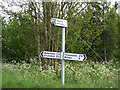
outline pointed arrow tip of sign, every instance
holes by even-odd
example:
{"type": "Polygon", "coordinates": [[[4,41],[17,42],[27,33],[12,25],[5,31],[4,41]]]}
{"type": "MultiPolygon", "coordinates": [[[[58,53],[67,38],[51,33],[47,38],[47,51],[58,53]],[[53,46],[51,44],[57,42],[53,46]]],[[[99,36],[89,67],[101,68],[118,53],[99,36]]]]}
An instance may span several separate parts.
{"type": "Polygon", "coordinates": [[[84,53],[84,57],[83,61],[86,61],[87,57],[84,53]]]}
{"type": "Polygon", "coordinates": [[[43,51],[41,51],[40,56],[43,57],[43,51]]]}

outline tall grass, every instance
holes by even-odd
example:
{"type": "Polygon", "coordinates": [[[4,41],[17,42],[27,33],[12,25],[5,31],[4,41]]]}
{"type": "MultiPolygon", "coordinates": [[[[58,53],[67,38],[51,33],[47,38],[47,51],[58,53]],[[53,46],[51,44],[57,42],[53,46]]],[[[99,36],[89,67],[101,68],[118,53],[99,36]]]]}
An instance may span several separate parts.
{"type": "Polygon", "coordinates": [[[5,88],[118,88],[118,68],[114,65],[111,63],[112,69],[110,69],[103,63],[97,63],[95,64],[94,62],[86,63],[70,63],[70,64],[75,71],[76,74],[78,78],[76,78],[73,74],[73,73],[70,68],[69,68],[67,64],[65,64],[65,84],[63,87],[61,84],[61,65],[59,64],[57,68],[57,70],[53,70],[55,69],[51,66],[48,66],[48,69],[44,69],[44,70],[37,65],[24,63],[16,63],[14,62],[10,64],[8,63],[3,63],[2,66],[2,87],[5,88]]]}

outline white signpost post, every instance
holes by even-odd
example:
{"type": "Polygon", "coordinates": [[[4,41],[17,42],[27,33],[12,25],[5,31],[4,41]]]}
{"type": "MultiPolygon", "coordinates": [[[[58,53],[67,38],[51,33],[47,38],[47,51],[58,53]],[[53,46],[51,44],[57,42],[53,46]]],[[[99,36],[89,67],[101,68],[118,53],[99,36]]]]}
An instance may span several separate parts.
{"type": "Polygon", "coordinates": [[[51,21],[52,25],[62,27],[62,52],[55,52],[45,51],[41,51],[40,56],[44,58],[47,58],[60,59],[62,60],[62,85],[64,85],[65,77],[65,73],[64,75],[65,70],[64,65],[64,60],[70,60],[81,61],[85,61],[87,58],[85,54],[81,54],[69,53],[65,53],[65,27],[67,27],[67,20],[62,19],[52,18],[51,21]]]}

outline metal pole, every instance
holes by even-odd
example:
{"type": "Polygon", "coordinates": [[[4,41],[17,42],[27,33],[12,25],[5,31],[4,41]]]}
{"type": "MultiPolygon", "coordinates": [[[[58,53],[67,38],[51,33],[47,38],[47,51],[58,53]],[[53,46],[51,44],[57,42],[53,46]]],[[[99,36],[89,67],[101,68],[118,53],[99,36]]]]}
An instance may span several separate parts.
{"type": "Polygon", "coordinates": [[[64,85],[65,77],[64,70],[65,72],[64,64],[63,53],[64,55],[65,49],[65,28],[62,28],[62,54],[61,52],[62,56],[62,85],[64,85]]]}

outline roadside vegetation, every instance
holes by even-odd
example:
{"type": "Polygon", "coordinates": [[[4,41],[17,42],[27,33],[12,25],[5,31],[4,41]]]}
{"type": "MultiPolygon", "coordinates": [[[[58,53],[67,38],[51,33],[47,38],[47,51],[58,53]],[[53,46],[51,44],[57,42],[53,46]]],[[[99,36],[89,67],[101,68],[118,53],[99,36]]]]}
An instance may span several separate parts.
{"type": "Polygon", "coordinates": [[[71,62],[70,63],[71,67],[74,69],[75,73],[74,74],[68,66],[68,65],[66,61],[65,68],[65,84],[63,87],[61,84],[61,65],[59,64],[58,63],[57,68],[55,71],[53,66],[47,66],[47,68],[43,70],[43,67],[40,68],[39,65],[29,64],[24,62],[20,63],[15,63],[15,61],[11,62],[13,63],[3,63],[2,66],[2,87],[5,88],[118,88],[118,63],[113,65],[113,63],[109,62],[110,65],[111,63],[111,69],[108,67],[106,67],[106,64],[102,63],[97,63],[91,62],[87,63],[71,62]],[[74,76],[76,75],[77,77],[74,76]]]}

